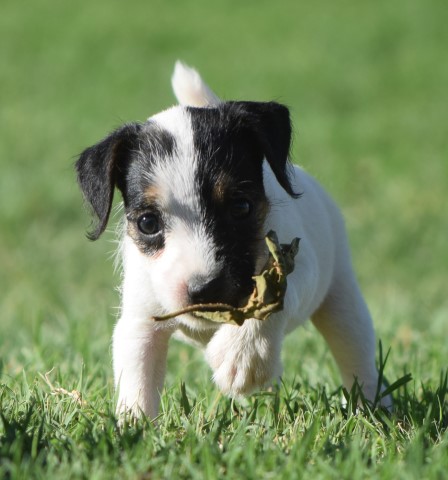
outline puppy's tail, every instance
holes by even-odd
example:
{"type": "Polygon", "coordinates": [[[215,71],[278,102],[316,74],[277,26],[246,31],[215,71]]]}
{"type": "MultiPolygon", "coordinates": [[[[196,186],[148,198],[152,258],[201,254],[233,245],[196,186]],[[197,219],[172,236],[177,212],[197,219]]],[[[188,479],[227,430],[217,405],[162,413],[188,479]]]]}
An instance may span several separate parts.
{"type": "Polygon", "coordinates": [[[200,107],[211,106],[219,104],[221,101],[202,79],[198,72],[194,69],[177,60],[171,80],[173,90],[178,102],[182,105],[186,105],[196,107],[200,107]]]}

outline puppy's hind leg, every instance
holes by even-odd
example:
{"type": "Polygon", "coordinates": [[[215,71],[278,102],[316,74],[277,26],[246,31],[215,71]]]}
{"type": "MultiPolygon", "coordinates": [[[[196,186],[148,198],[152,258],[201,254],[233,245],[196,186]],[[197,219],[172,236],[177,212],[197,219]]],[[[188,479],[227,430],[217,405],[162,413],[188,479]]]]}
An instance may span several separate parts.
{"type": "MultiPolygon", "coordinates": [[[[329,346],[341,372],[344,386],[350,391],[356,378],[367,400],[374,402],[377,394],[378,386],[378,372],[375,365],[375,350],[376,342],[371,317],[356,280],[352,269],[347,267],[336,274],[329,292],[324,302],[312,317],[312,321],[325,339],[329,346]]],[[[381,405],[392,408],[392,401],[390,397],[382,398],[381,405]]],[[[384,391],[384,385],[380,389],[384,391]]]]}

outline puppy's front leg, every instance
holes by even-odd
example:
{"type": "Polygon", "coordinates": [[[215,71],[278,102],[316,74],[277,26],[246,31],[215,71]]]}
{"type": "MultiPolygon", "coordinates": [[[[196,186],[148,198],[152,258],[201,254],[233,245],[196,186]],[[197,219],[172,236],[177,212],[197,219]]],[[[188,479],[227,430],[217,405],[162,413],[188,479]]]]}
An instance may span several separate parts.
{"type": "Polygon", "coordinates": [[[123,413],[128,412],[137,417],[142,413],[154,419],[158,413],[160,398],[160,393],[163,387],[166,368],[166,360],[169,340],[171,332],[148,320],[131,320],[122,316],[115,328],[113,339],[113,358],[115,383],[118,393],[117,413],[123,413]]]}
{"type": "Polygon", "coordinates": [[[282,372],[282,366],[280,356],[283,335],[282,320],[273,314],[268,320],[262,321],[254,319],[246,320],[242,326],[224,325],[218,330],[207,345],[205,353],[206,358],[213,371],[213,379],[222,392],[233,397],[248,394],[257,389],[265,386],[279,378],[282,372]]]}

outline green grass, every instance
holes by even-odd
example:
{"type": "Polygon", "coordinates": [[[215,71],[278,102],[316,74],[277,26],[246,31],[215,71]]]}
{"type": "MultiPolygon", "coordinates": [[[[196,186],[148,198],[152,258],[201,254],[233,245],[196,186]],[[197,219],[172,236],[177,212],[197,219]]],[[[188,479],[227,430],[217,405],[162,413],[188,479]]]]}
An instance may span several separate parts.
{"type": "Polygon", "coordinates": [[[447,343],[448,300],[446,293],[448,217],[444,208],[448,181],[448,64],[445,59],[448,40],[446,1],[405,0],[368,2],[318,0],[314,2],[278,1],[174,1],[21,2],[3,1],[0,18],[0,303],[0,478],[350,478],[444,478],[448,470],[447,343]],[[124,121],[141,120],[174,102],[168,83],[172,67],[178,57],[196,66],[219,94],[231,99],[278,100],[290,105],[296,133],[292,157],[322,182],[341,205],[346,216],[356,268],[385,350],[392,349],[384,372],[391,383],[411,372],[413,380],[396,391],[396,413],[358,411],[342,406],[339,374],[325,345],[311,326],[291,333],[284,350],[285,376],[280,389],[233,402],[220,396],[209,380],[210,373],[198,351],[173,342],[169,356],[169,370],[158,426],[144,421],[121,431],[114,416],[110,339],[119,300],[115,289],[120,277],[113,272],[113,226],[101,241],[89,244],[83,236],[88,222],[72,170],[77,154],[124,121]],[[82,402],[67,394],[73,390],[82,393],[82,402]]]}

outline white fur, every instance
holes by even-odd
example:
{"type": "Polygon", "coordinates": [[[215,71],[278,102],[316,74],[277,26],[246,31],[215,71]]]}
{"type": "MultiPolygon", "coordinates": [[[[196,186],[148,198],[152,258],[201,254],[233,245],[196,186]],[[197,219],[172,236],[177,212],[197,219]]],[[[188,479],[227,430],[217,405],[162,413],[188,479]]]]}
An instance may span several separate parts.
{"type": "Polygon", "coordinates": [[[172,84],[175,95],[181,105],[188,105],[197,107],[201,107],[219,104],[220,100],[214,93],[205,83],[195,69],[191,68],[177,60],[172,78],[172,84]]]}
{"type": "MultiPolygon", "coordinates": [[[[186,306],[186,281],[193,274],[210,272],[220,268],[215,258],[213,242],[202,227],[198,215],[198,199],[193,188],[192,176],[196,167],[188,120],[179,107],[175,107],[151,118],[184,142],[178,149],[181,153],[173,162],[165,162],[155,169],[154,176],[160,189],[163,209],[175,211],[179,219],[166,243],[163,253],[151,259],[142,253],[128,236],[124,239],[123,248],[124,279],[121,317],[115,328],[113,343],[115,381],[119,391],[118,412],[131,411],[137,415],[141,412],[152,417],[157,416],[160,391],[163,387],[168,341],[172,335],[204,348],[206,359],[212,369],[214,382],[226,394],[236,396],[249,393],[270,383],[282,374],[280,355],[283,336],[310,318],[327,341],[340,369],[344,384],[349,390],[357,377],[367,398],[373,401],[377,388],[378,374],[375,365],[375,338],[370,316],[358,286],[353,272],[343,220],[337,207],[315,180],[298,167],[294,167],[292,183],[299,186],[304,195],[299,200],[292,199],[279,185],[268,164],[264,163],[265,192],[272,206],[265,227],[276,231],[281,242],[290,242],[293,237],[301,237],[300,250],[294,272],[289,275],[284,310],[271,316],[267,321],[249,320],[240,327],[229,325],[220,326],[186,316],[168,322],[156,323],[150,317],[186,306]]],[[[198,106],[218,103],[219,99],[206,85],[195,70],[177,62],[173,78],[173,88],[180,103],[198,106]]],[[[386,399],[384,403],[389,407],[392,400],[386,399]]]]}

